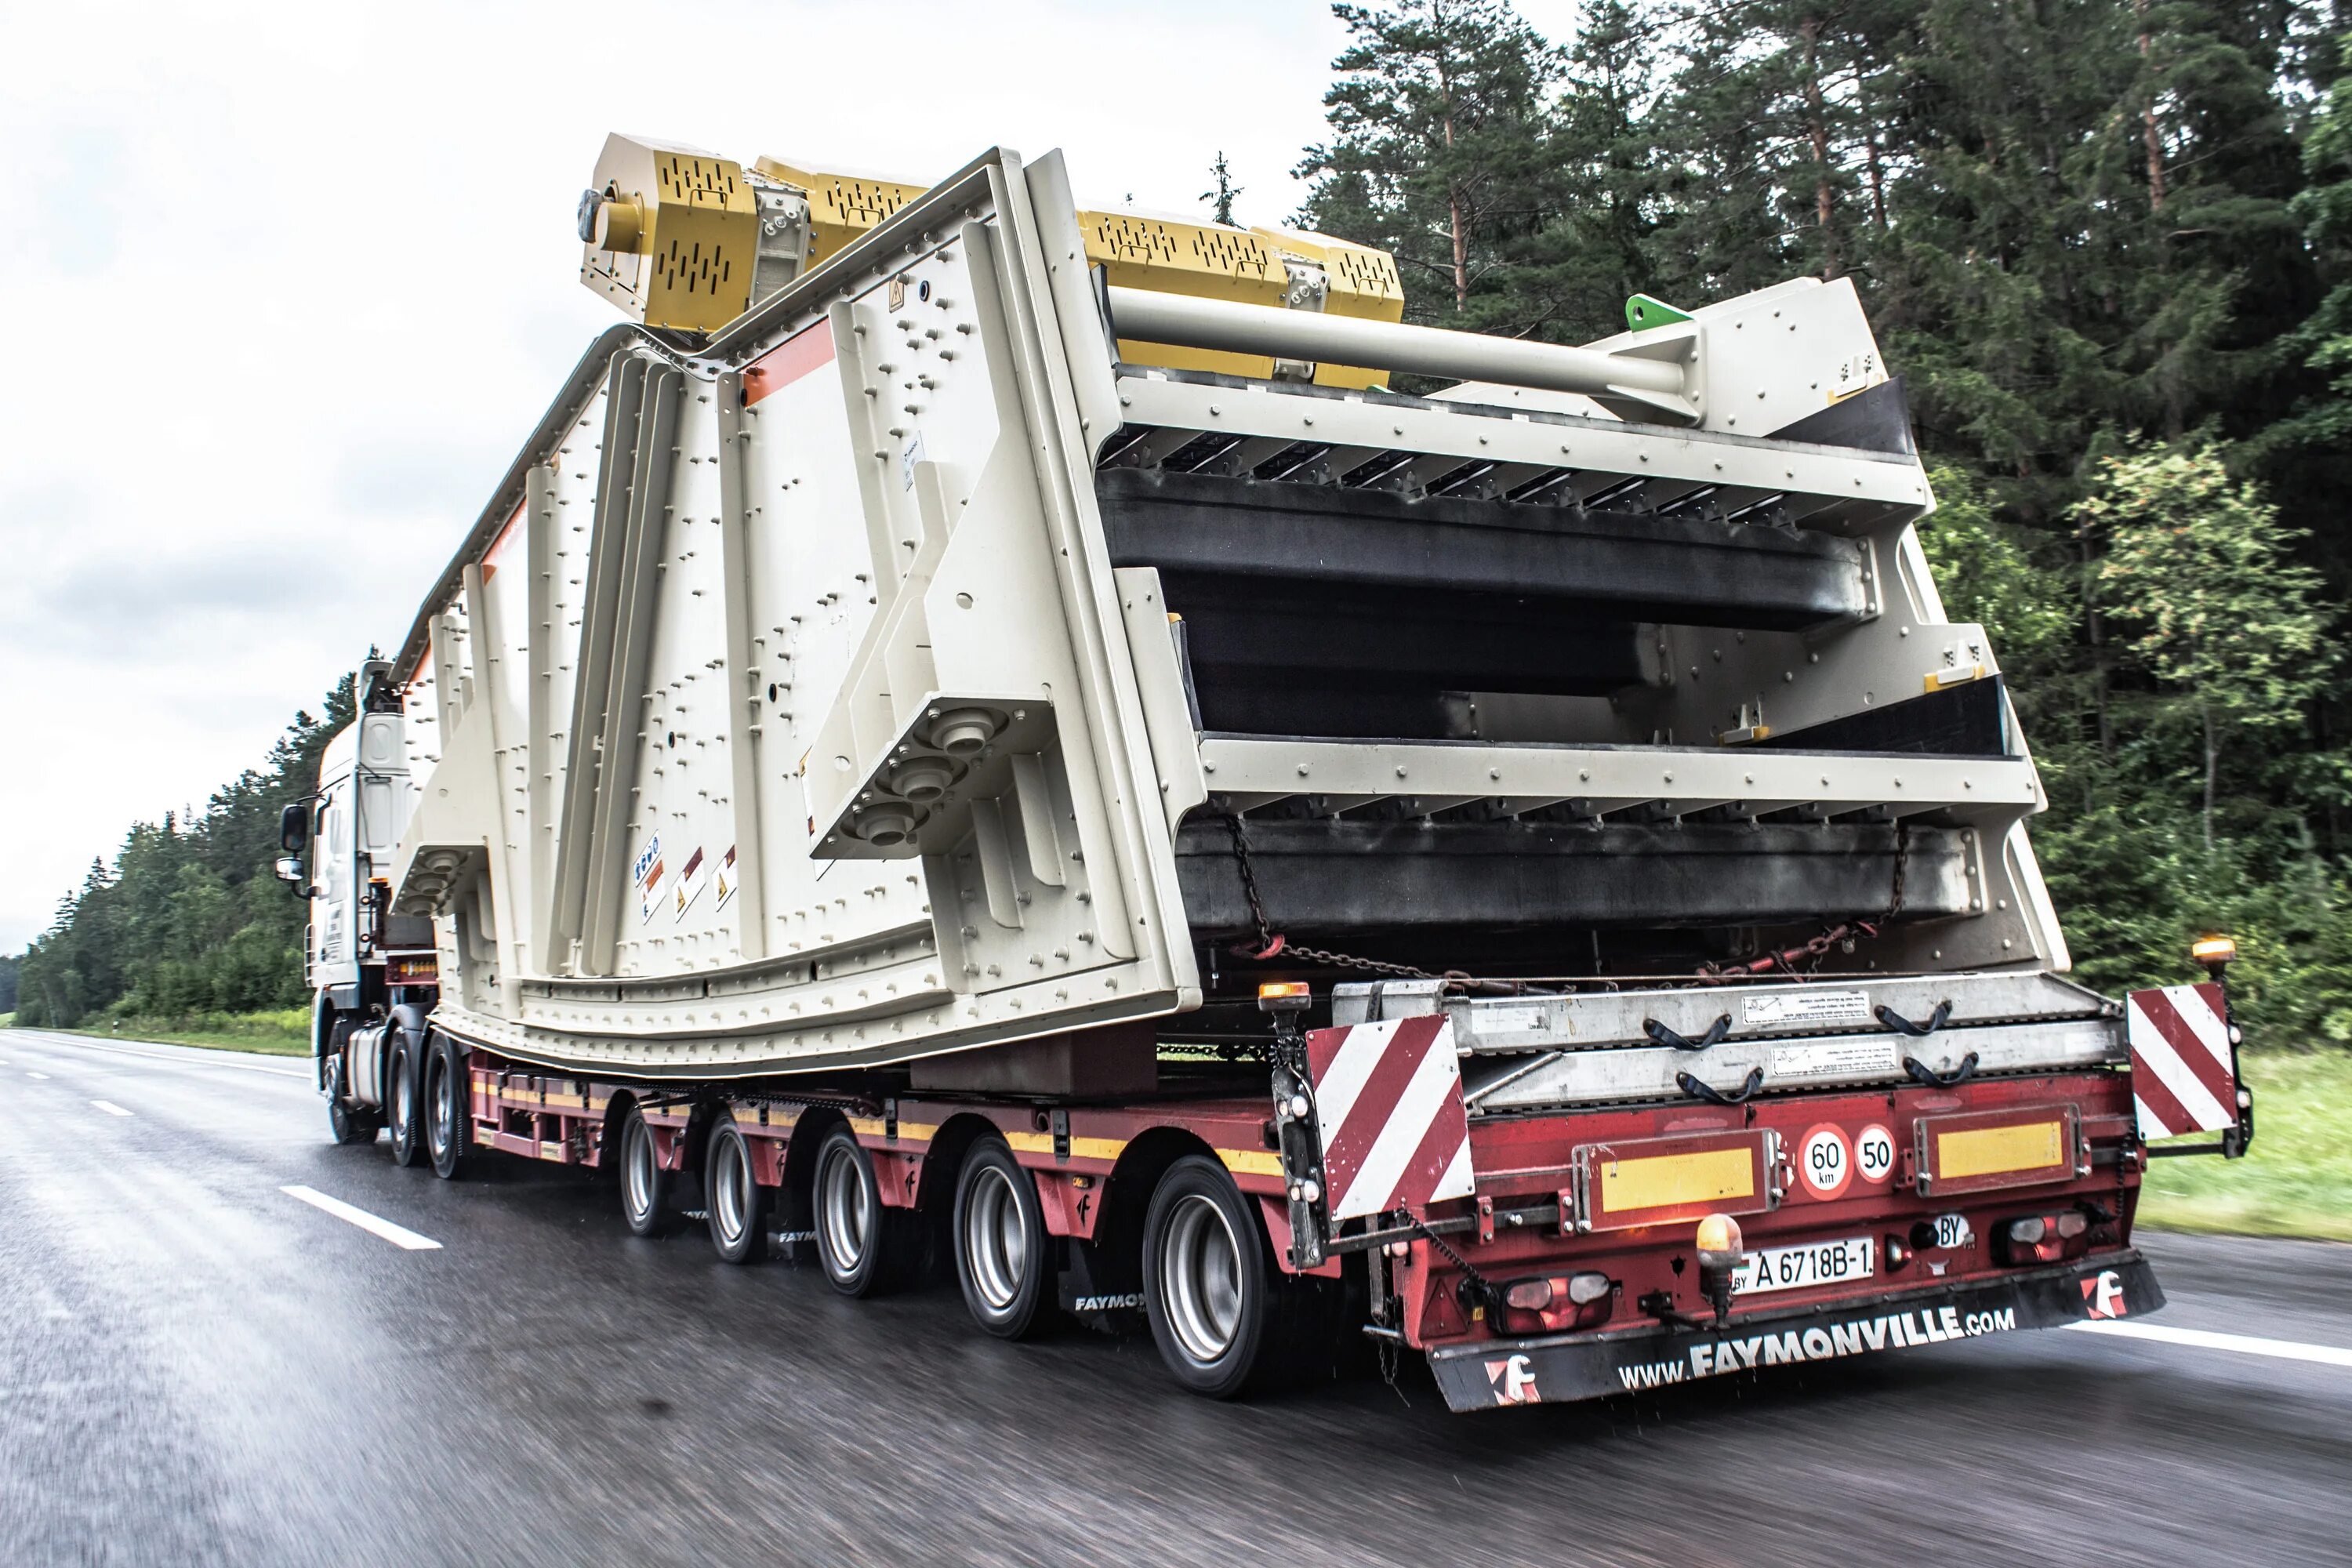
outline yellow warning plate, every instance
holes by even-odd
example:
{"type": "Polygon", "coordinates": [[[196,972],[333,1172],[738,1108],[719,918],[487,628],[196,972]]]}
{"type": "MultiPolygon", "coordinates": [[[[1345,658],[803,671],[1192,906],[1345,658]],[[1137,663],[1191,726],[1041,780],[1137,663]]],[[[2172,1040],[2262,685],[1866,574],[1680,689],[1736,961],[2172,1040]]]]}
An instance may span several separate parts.
{"type": "Polygon", "coordinates": [[[1612,1213],[1638,1208],[1654,1208],[1752,1196],[1755,1192],[1755,1157],[1749,1147],[1738,1146],[1684,1153],[1600,1162],[1601,1208],[1612,1213]]]}
{"type": "Polygon", "coordinates": [[[2043,1121],[1940,1131],[1937,1135],[1936,1176],[1948,1180],[2046,1169],[2068,1164],[2063,1121],[2043,1121]]]}

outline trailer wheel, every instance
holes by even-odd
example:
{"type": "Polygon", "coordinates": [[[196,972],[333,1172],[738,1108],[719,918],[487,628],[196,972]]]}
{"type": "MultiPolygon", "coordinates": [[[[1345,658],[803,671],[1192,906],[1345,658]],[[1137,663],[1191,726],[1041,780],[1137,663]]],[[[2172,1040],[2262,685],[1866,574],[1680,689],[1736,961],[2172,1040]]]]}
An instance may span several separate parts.
{"type": "Polygon", "coordinates": [[[459,1176],[466,1151],[470,1116],[464,1051],[446,1036],[430,1036],[424,1055],[423,1111],[429,1158],[436,1175],[446,1181],[459,1176]]]}
{"type": "Polygon", "coordinates": [[[404,1034],[401,1043],[394,1047],[387,1074],[388,1125],[390,1129],[392,1154],[395,1165],[410,1168],[418,1163],[425,1142],[419,1099],[417,1054],[404,1034]]]}
{"type": "Polygon", "coordinates": [[[1196,1393],[1223,1399],[1241,1394],[1258,1375],[1275,1342],[1277,1283],[1270,1249],[1251,1206],[1216,1160],[1195,1153],[1171,1164],[1153,1193],[1145,1220],[1143,1251],[1144,1301],[1151,1329],[1163,1360],[1179,1382],[1196,1393]]]}
{"type": "Polygon", "coordinates": [[[813,1210],[818,1256],[829,1280],[837,1290],[856,1299],[877,1294],[888,1284],[889,1264],[900,1237],[897,1214],[884,1209],[872,1161],[847,1126],[835,1126],[820,1146],[814,1165],[813,1210]]]}
{"type": "Polygon", "coordinates": [[[738,1265],[757,1261],[768,1255],[769,1191],[757,1182],[749,1141],[730,1115],[722,1114],[713,1128],[706,1152],[704,1177],[708,1198],[708,1223],[713,1244],[722,1260],[738,1265]]]}
{"type": "Polygon", "coordinates": [[[660,1166],[654,1137],[638,1107],[630,1106],[620,1136],[619,1185],[625,1218],[634,1235],[650,1237],[667,1233],[675,1219],[671,1198],[673,1173],[660,1166]]]}
{"type": "Polygon", "coordinates": [[[1046,1290],[1050,1248],[1034,1181],[1001,1137],[990,1135],[972,1144],[960,1173],[953,1204],[954,1256],[960,1282],[972,1318],[988,1332],[1011,1341],[1025,1338],[1038,1327],[1046,1290]]]}
{"type": "Polygon", "coordinates": [[[331,1133],[337,1145],[373,1144],[382,1126],[380,1119],[363,1109],[348,1103],[345,1095],[346,1059],[340,1053],[326,1059],[326,1093],[331,1133]]]}

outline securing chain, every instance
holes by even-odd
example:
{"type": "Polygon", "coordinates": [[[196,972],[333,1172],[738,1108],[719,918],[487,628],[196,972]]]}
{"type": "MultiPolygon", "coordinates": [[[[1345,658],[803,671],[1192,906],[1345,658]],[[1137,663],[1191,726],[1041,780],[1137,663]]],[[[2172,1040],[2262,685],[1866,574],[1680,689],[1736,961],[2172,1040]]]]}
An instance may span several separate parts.
{"type": "Polygon", "coordinates": [[[1257,935],[1256,948],[1237,944],[1231,950],[1237,955],[1262,961],[1290,954],[1313,963],[1409,978],[1467,978],[1455,972],[1442,977],[1414,966],[1370,959],[1291,942],[1283,935],[1273,931],[1263,904],[1240,816],[1228,814],[1223,819],[1228,830],[1242,887],[1257,935]]]}
{"type": "Polygon", "coordinates": [[[1499,1313],[1505,1303],[1501,1290],[1474,1265],[1453,1247],[1423,1220],[1405,1210],[1395,1211],[1400,1220],[1420,1233],[1434,1249],[1463,1274],[1466,1289],[1489,1312],[1499,1313]]]}
{"type": "Polygon", "coordinates": [[[1853,919],[1830,926],[1801,945],[1771,952],[1743,963],[1702,965],[1700,978],[1719,981],[1741,979],[1780,971],[1793,975],[1811,973],[1833,950],[1850,951],[1856,941],[1874,939],[1902,913],[1905,906],[1909,850],[1909,824],[1898,821],[1895,862],[1890,901],[1885,912],[1873,920],[1853,919]]]}

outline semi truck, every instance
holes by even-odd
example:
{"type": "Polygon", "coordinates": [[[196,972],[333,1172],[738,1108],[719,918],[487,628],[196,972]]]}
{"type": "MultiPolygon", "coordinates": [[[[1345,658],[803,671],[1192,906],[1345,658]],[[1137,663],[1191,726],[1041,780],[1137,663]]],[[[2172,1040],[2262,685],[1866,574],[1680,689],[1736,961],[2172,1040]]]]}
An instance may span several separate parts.
{"type": "Polygon", "coordinates": [[[2078,984],[2027,831],[2046,799],[1991,640],[1946,615],[1916,530],[1935,507],[1903,397],[1849,281],[1807,279],[1686,310],[1635,295],[1622,333],[1580,347],[1408,325],[1393,258],[1336,237],[1081,205],[1061,161],[992,150],[936,185],[613,136],[578,205],[583,282],[623,310],[558,390],[392,653],[359,668],[357,719],[326,751],[315,795],[287,806],[279,873],[309,896],[314,1057],[333,1135],[448,1178],[499,1154],[609,1172],[629,1229],[649,1237],[698,1218],[729,1262],[791,1256],[856,1298],[952,1271],[981,1331],[1017,1339],[1060,1319],[1150,1336],[1181,1384],[1228,1397],[1363,1348],[1423,1354],[1456,1410],[1558,1401],[2158,1309],[2162,1293],[2130,1237],[2142,1170],[2164,1152],[2243,1152],[2253,1131],[2216,944],[2206,981],[2109,998],[2078,984]]]}

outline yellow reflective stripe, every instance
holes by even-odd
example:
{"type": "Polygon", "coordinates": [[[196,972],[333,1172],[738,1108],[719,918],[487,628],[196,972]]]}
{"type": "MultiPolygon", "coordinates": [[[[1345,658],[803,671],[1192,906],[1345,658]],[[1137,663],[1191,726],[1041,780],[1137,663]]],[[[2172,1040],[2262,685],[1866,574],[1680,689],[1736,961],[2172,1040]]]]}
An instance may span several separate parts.
{"type": "MultiPolygon", "coordinates": [[[[1073,1158],[1116,1162],[1127,1145],[1126,1140],[1088,1137],[1072,1137],[1069,1141],[1069,1155],[1073,1158]]],[[[1003,1134],[1010,1147],[1017,1152],[1042,1153],[1052,1154],[1055,1149],[1052,1134],[1024,1131],[1010,1131],[1003,1134]]]]}
{"type": "Polygon", "coordinates": [[[1279,1154],[1272,1152],[1220,1149],[1213,1151],[1231,1172],[1237,1174],[1251,1174],[1280,1177],[1284,1173],[1279,1154]]]}
{"type": "MultiPolygon", "coordinates": [[[[847,1117],[845,1121],[853,1131],[863,1137],[884,1138],[887,1136],[888,1124],[885,1119],[847,1117]]],[[[898,1137],[900,1142],[927,1142],[938,1132],[938,1124],[922,1124],[901,1121],[898,1125],[898,1137]]]]}

